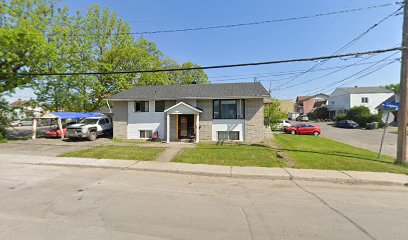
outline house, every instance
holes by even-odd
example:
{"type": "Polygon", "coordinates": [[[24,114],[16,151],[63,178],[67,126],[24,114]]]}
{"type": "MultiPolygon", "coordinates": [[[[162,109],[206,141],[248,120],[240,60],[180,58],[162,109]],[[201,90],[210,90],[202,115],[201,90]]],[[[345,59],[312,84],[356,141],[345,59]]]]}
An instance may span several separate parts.
{"type": "Polygon", "coordinates": [[[330,95],[328,108],[329,110],[329,117],[333,118],[340,114],[346,114],[349,109],[356,106],[365,106],[369,108],[371,113],[374,114],[378,113],[377,107],[383,102],[389,98],[394,95],[393,91],[380,87],[345,87],[343,88],[336,88],[334,92],[330,95]]]}
{"type": "Polygon", "coordinates": [[[34,103],[33,104],[33,100],[27,100],[17,99],[17,100],[9,104],[9,109],[11,110],[8,116],[11,119],[22,119],[35,117],[40,115],[43,111],[43,109],[41,105],[34,103]]]}
{"type": "Polygon", "coordinates": [[[327,101],[329,97],[328,95],[320,93],[312,96],[298,96],[296,99],[295,106],[295,110],[301,115],[306,115],[311,112],[313,112],[314,109],[325,106],[327,105],[327,101]]]}
{"type": "Polygon", "coordinates": [[[114,137],[124,139],[149,139],[156,130],[159,134],[159,138],[164,139],[168,142],[194,138],[196,142],[203,140],[217,141],[222,140],[230,140],[250,142],[258,142],[263,140],[264,122],[264,101],[270,99],[270,95],[261,83],[229,83],[225,84],[200,84],[178,85],[138,86],[112,96],[106,100],[115,108],[113,119],[114,137]]]}
{"type": "MultiPolygon", "coordinates": [[[[376,108],[377,110],[388,111],[392,114],[389,115],[389,123],[391,123],[391,125],[396,126],[398,125],[398,119],[399,99],[399,93],[396,93],[394,94],[379,105],[376,108]]],[[[384,116],[385,118],[386,120],[386,116],[384,116]]]]}
{"type": "Polygon", "coordinates": [[[294,102],[293,100],[279,100],[280,104],[280,107],[281,111],[289,113],[294,112],[295,107],[294,102]]]}

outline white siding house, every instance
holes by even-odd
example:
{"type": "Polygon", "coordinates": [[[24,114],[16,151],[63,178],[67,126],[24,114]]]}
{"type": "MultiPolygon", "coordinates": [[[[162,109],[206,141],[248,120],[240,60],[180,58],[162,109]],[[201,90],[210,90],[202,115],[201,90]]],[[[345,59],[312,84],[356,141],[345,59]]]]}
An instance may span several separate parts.
{"type": "Polygon", "coordinates": [[[334,117],[340,114],[345,114],[351,108],[357,106],[365,106],[369,108],[371,113],[374,114],[378,113],[377,106],[393,95],[393,92],[384,88],[378,87],[352,87],[348,88],[337,88],[330,96],[328,102],[328,108],[330,113],[330,117],[334,117]]]}

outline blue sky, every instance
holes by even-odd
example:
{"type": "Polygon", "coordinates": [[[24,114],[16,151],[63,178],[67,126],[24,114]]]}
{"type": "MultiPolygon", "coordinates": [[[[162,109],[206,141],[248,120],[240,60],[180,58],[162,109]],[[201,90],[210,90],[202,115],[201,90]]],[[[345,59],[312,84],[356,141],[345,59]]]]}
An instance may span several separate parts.
{"type": "MultiPolygon", "coordinates": [[[[351,13],[304,20],[257,25],[234,28],[175,33],[165,33],[153,35],[144,35],[147,39],[155,42],[164,54],[180,62],[190,61],[204,66],[263,61],[329,55],[366,30],[375,23],[397,9],[398,5],[351,13]]],[[[233,1],[221,0],[194,1],[188,0],[120,0],[94,0],[66,1],[61,4],[68,6],[72,12],[77,10],[85,11],[87,6],[96,3],[118,13],[119,17],[130,23],[134,32],[242,23],[290,17],[302,16],[393,2],[392,0],[338,0],[334,1],[320,0],[292,0],[288,1],[254,0],[237,0],[233,1]]],[[[262,76],[257,74],[283,72],[308,69],[317,63],[307,62],[250,67],[211,70],[205,71],[213,83],[226,82],[253,81],[253,77],[257,75],[268,90],[271,81],[273,89],[286,82],[291,75],[281,76],[262,76]]],[[[364,51],[392,47],[401,42],[402,15],[390,18],[344,52],[364,51]]],[[[319,87],[345,78],[369,66],[370,64],[353,67],[314,81],[287,89],[271,91],[273,96],[280,99],[293,99],[297,96],[313,93],[319,87]]],[[[373,86],[399,82],[399,61],[356,81],[351,78],[346,86],[373,86]]],[[[358,61],[371,62],[381,60],[391,54],[385,53],[364,61],[360,58],[337,60],[330,60],[320,68],[335,67],[341,65],[349,65],[358,61]]],[[[299,83],[324,75],[334,70],[307,73],[287,85],[299,83]]],[[[20,97],[27,98],[33,94],[28,90],[17,91],[15,98],[20,97]]],[[[324,90],[329,94],[336,85],[324,90]]],[[[393,57],[399,57],[399,53],[393,57]]]]}

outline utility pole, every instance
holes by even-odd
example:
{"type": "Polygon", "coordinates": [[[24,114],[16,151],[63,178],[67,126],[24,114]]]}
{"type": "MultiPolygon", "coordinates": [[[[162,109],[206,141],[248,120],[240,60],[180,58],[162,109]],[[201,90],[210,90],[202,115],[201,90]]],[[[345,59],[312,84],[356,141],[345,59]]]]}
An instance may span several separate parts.
{"type": "Polygon", "coordinates": [[[407,1],[404,1],[404,19],[403,24],[402,47],[402,52],[400,88],[400,104],[398,116],[398,130],[397,153],[397,163],[401,164],[404,163],[408,163],[407,154],[407,123],[408,115],[407,117],[408,97],[408,87],[407,83],[408,73],[408,6],[407,1]]]}

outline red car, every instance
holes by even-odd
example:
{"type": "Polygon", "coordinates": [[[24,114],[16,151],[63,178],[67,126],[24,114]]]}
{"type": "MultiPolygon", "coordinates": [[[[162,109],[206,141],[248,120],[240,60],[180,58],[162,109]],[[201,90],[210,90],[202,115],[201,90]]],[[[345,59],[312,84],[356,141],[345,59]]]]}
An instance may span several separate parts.
{"type": "MultiPolygon", "coordinates": [[[[45,134],[45,136],[50,137],[61,137],[61,132],[59,128],[58,127],[53,129],[48,130],[45,134]]],[[[66,129],[68,125],[75,124],[75,122],[69,122],[71,123],[64,124],[62,125],[64,137],[66,136],[66,129]]]]}
{"type": "Polygon", "coordinates": [[[292,126],[285,129],[285,132],[290,134],[309,135],[319,136],[321,132],[320,127],[310,124],[297,124],[299,125],[292,126]]]}
{"type": "MultiPolygon", "coordinates": [[[[48,130],[45,134],[45,136],[50,137],[61,137],[61,132],[59,128],[53,128],[55,129],[48,130]]],[[[64,125],[63,130],[64,138],[66,135],[66,125],[65,127],[64,125]]]]}

